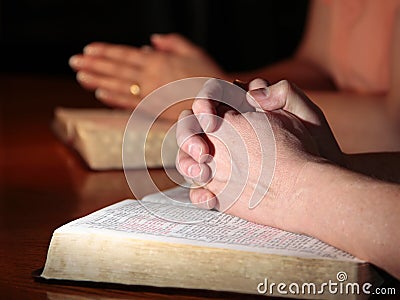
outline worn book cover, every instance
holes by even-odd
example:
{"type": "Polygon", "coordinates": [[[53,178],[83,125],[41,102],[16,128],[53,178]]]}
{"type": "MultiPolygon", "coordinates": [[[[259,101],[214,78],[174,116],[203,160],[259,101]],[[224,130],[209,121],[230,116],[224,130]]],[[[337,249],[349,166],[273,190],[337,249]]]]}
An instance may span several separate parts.
{"type": "Polygon", "coordinates": [[[142,200],[125,200],[71,222],[57,229],[52,237],[45,266],[41,277],[47,279],[114,283],[128,285],[149,285],[149,286],[212,290],[286,297],[325,299],[363,299],[369,297],[361,289],[378,285],[380,281],[371,265],[354,257],[349,254],[311,237],[297,234],[254,223],[217,211],[200,209],[190,204],[187,189],[179,187],[168,191],[147,196],[142,200]]]}
{"type": "MultiPolygon", "coordinates": [[[[53,129],[57,136],[64,142],[76,150],[90,168],[96,170],[123,169],[122,151],[125,129],[132,112],[124,110],[104,109],[88,109],[56,108],[53,124],[53,129]]],[[[134,118],[141,118],[143,122],[140,120],[134,124],[139,124],[138,128],[132,128],[128,133],[129,145],[125,145],[125,150],[130,159],[125,162],[124,167],[130,169],[149,167],[147,168],[172,167],[175,165],[175,159],[178,148],[173,134],[166,135],[170,128],[170,123],[166,121],[156,120],[150,129],[145,127],[148,122],[149,116],[136,114],[134,118]],[[139,156],[144,154],[146,156],[145,161],[139,156]],[[139,126],[142,122],[143,126],[139,126]]]]}

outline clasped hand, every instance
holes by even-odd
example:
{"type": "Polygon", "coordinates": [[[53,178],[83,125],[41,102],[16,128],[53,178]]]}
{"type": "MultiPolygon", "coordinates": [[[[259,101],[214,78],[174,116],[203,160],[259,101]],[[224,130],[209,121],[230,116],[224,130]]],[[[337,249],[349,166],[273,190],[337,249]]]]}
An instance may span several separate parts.
{"type": "Polygon", "coordinates": [[[192,110],[182,111],[177,126],[177,138],[179,149],[177,160],[177,169],[187,180],[193,183],[190,193],[191,201],[198,206],[209,209],[214,208],[252,221],[285,229],[290,229],[292,220],[289,215],[296,212],[296,206],[301,205],[295,202],[298,179],[304,166],[309,162],[327,159],[343,165],[343,156],[321,111],[296,87],[285,80],[268,87],[264,80],[258,79],[251,81],[248,93],[243,92],[246,103],[238,105],[234,95],[231,106],[226,96],[231,88],[216,78],[207,82],[193,103],[192,110]],[[224,103],[219,102],[221,95],[225,95],[224,103]]]}

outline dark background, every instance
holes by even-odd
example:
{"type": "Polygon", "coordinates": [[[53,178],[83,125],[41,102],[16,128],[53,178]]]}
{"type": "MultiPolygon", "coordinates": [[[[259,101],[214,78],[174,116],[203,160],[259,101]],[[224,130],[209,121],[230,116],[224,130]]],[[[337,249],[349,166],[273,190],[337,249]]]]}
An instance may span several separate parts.
{"type": "Polygon", "coordinates": [[[93,41],[103,41],[141,46],[149,43],[149,37],[151,33],[179,32],[203,47],[228,71],[247,70],[270,63],[288,56],[295,50],[302,33],[308,5],[308,1],[303,0],[299,1],[282,0],[278,1],[254,0],[241,1],[235,0],[140,0],[19,0],[0,0],[0,73],[20,73],[73,74],[67,63],[70,56],[81,51],[86,44],[93,41]]]}

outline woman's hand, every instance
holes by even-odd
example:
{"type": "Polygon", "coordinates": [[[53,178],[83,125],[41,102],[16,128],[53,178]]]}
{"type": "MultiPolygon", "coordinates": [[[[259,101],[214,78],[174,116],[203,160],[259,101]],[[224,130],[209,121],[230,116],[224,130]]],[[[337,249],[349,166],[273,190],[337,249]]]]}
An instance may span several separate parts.
{"type": "Polygon", "coordinates": [[[135,108],[141,99],[157,88],[172,81],[189,77],[208,76],[223,78],[226,76],[216,63],[200,48],[178,34],[168,34],[166,35],[153,35],[151,39],[152,47],[148,46],[140,48],[102,43],[92,43],[85,47],[83,54],[73,56],[70,60],[70,65],[77,73],[77,79],[81,85],[90,90],[95,90],[96,97],[108,105],[131,109],[135,108]],[[140,90],[136,96],[131,93],[130,87],[134,84],[138,85],[140,90]]]}

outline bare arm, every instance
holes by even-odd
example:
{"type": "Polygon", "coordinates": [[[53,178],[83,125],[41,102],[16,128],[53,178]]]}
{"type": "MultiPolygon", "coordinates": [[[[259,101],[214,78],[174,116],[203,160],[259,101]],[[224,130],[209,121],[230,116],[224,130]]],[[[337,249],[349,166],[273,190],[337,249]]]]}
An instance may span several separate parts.
{"type": "Polygon", "coordinates": [[[400,79],[400,9],[398,9],[396,15],[394,27],[393,43],[391,57],[392,61],[391,70],[391,85],[390,90],[388,96],[389,110],[390,108],[391,115],[394,119],[400,132],[400,83],[399,85],[400,79]]]}
{"type": "Polygon", "coordinates": [[[322,1],[313,1],[310,5],[307,24],[302,40],[298,49],[294,56],[288,59],[260,69],[249,72],[234,74],[237,78],[248,81],[257,77],[266,78],[272,83],[285,79],[293,82],[303,89],[320,90],[332,90],[336,88],[330,76],[328,68],[326,64],[327,48],[326,38],[327,30],[330,21],[328,12],[326,6],[322,1]]]}
{"type": "MultiPolygon", "coordinates": [[[[192,123],[178,123],[177,137],[181,148],[177,161],[178,170],[187,178],[192,178],[199,182],[208,182],[203,187],[192,189],[190,195],[192,202],[203,207],[221,209],[221,205],[228,204],[226,212],[252,221],[299,233],[310,235],[348,252],[359,258],[370,262],[384,269],[400,279],[400,260],[398,256],[400,245],[400,185],[376,179],[334,164],[330,162],[340,154],[340,149],[336,149],[333,138],[321,112],[305,95],[294,86],[285,81],[269,86],[263,81],[255,80],[249,83],[251,102],[259,111],[241,114],[231,111],[224,114],[222,124],[233,126],[241,136],[229,135],[227,131],[218,132],[223,126],[209,126],[211,121],[198,123],[196,117],[192,123]],[[261,150],[260,144],[269,145],[275,143],[275,148],[273,176],[264,176],[262,181],[253,180],[261,175],[257,170],[263,163],[259,159],[266,156],[271,161],[271,152],[261,150]],[[201,161],[200,157],[189,153],[189,146],[200,149],[196,153],[209,153],[208,143],[212,143],[216,174],[209,171],[207,163],[201,161]],[[246,148],[230,147],[230,154],[220,141],[231,141],[236,140],[238,146],[240,139],[249,144],[246,148]],[[239,186],[245,179],[246,187],[237,194],[234,189],[226,194],[226,179],[234,183],[231,187],[239,186]],[[208,142],[199,136],[192,136],[194,125],[207,129],[208,142]],[[262,195],[258,205],[251,209],[248,205],[254,194],[262,195]],[[231,165],[241,165],[237,172],[231,173],[231,165]],[[246,154],[250,158],[247,165],[240,160],[246,154]],[[274,135],[268,133],[268,122],[271,126],[274,135]],[[191,171],[194,165],[198,166],[196,174],[191,171]],[[220,137],[215,139],[214,135],[220,133],[220,137]],[[262,114],[261,109],[267,112],[262,114]]],[[[366,172],[369,165],[371,172],[382,170],[385,176],[389,174],[380,164],[395,165],[400,161],[400,155],[394,158],[383,153],[379,161],[371,161],[379,156],[361,154],[363,155],[350,157],[356,170],[366,172]]],[[[192,114],[217,113],[215,101],[199,99],[194,101],[192,111],[188,111],[181,119],[192,114]]],[[[399,167],[393,175],[399,175],[399,167]]],[[[206,87],[212,90],[210,85],[206,87]]]]}
{"type": "Polygon", "coordinates": [[[400,278],[400,261],[397,253],[400,248],[400,233],[398,229],[400,225],[400,185],[388,183],[367,177],[327,163],[309,163],[299,178],[297,185],[301,192],[295,200],[296,204],[297,214],[300,218],[297,223],[299,228],[293,228],[298,232],[309,234],[348,252],[360,258],[380,266],[398,278],[400,278]]]}

